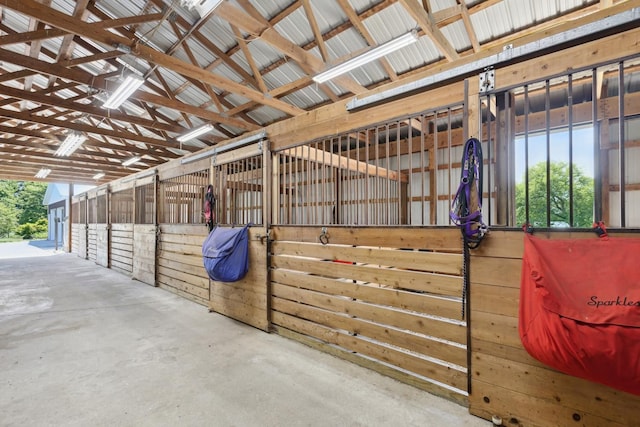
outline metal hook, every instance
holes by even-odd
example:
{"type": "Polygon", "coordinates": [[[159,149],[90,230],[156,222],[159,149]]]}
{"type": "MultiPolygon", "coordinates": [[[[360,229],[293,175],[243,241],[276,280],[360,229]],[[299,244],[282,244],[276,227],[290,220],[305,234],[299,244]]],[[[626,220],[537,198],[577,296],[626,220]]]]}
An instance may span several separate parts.
{"type": "Polygon", "coordinates": [[[329,243],[329,236],[327,232],[327,227],[322,227],[321,232],[321,233],[319,236],[319,240],[321,244],[325,245],[329,243]]]}

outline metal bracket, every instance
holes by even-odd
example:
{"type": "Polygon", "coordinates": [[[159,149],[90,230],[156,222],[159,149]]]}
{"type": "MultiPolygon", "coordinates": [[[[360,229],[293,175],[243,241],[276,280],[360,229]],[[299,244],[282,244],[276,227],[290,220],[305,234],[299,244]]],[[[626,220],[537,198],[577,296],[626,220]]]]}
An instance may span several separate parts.
{"type": "Polygon", "coordinates": [[[319,236],[319,240],[322,245],[325,245],[329,243],[329,236],[328,232],[327,227],[322,227],[321,232],[321,233],[319,236]]]}
{"type": "Polygon", "coordinates": [[[262,140],[258,141],[258,148],[261,153],[264,149],[264,145],[262,140]]]}
{"type": "Polygon", "coordinates": [[[492,91],[495,87],[495,70],[491,67],[486,67],[479,75],[479,93],[486,93],[492,91]]]}

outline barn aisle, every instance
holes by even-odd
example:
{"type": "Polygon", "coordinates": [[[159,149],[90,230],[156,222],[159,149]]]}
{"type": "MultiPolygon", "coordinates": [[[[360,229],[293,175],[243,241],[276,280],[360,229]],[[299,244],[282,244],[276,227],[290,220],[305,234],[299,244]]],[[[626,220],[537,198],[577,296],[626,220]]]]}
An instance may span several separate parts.
{"type": "Polygon", "coordinates": [[[60,254],[53,256],[25,258],[0,258],[0,364],[3,372],[0,384],[0,425],[86,425],[279,426],[485,426],[491,424],[468,414],[467,409],[376,373],[278,336],[268,334],[220,315],[209,313],[200,306],[69,254],[60,254]]]}

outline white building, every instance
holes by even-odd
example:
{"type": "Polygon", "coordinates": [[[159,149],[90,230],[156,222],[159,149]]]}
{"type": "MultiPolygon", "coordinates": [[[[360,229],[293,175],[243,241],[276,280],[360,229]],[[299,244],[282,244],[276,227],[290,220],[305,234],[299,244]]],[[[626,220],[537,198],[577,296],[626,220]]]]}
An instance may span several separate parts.
{"type": "Polygon", "coordinates": [[[43,205],[47,206],[48,231],[48,235],[47,239],[56,242],[59,248],[69,249],[68,240],[68,235],[69,225],[68,221],[69,203],[69,191],[71,186],[73,186],[73,194],[81,193],[95,187],[94,186],[69,184],[63,183],[49,183],[43,199],[43,205]]]}

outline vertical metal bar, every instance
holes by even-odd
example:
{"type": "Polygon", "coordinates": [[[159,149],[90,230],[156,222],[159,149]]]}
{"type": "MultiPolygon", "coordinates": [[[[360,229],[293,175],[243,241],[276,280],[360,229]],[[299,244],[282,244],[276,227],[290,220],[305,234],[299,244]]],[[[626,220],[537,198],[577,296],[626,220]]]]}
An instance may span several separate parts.
{"type": "MultiPolygon", "coordinates": [[[[364,201],[364,212],[363,216],[365,225],[370,225],[369,218],[370,217],[369,212],[370,207],[369,204],[369,181],[370,181],[368,169],[367,170],[364,177],[363,191],[364,201]]],[[[365,129],[365,161],[368,165],[370,157],[369,155],[370,135],[370,129],[365,129]]]]}
{"type": "Polygon", "coordinates": [[[380,128],[376,125],[375,134],[374,149],[375,159],[376,173],[373,181],[374,183],[374,212],[375,216],[374,221],[375,226],[380,224],[380,218],[379,211],[380,201],[379,180],[377,179],[379,166],[379,143],[380,139],[379,132],[380,128]]]}
{"type": "Polygon", "coordinates": [[[530,111],[529,98],[529,86],[525,84],[524,89],[524,159],[524,165],[525,169],[524,173],[525,201],[525,223],[529,224],[530,220],[529,179],[529,115],[530,111]]]}
{"type": "Polygon", "coordinates": [[[552,186],[551,183],[551,147],[550,124],[551,105],[550,104],[550,82],[547,78],[545,82],[545,126],[546,148],[546,226],[550,228],[551,222],[551,202],[550,204],[552,186]]]}
{"type": "Polygon", "coordinates": [[[439,135],[438,126],[438,120],[439,112],[436,110],[434,113],[434,125],[433,133],[434,137],[433,142],[433,153],[434,165],[431,165],[434,171],[433,176],[435,183],[431,186],[435,191],[434,198],[435,208],[433,210],[435,217],[431,219],[431,224],[438,224],[439,217],[438,213],[439,207],[438,170],[438,133],[439,135]]]}
{"type": "MultiPolygon", "coordinates": [[[[397,216],[396,223],[398,226],[401,222],[402,213],[401,204],[401,186],[402,188],[401,179],[401,144],[400,146],[401,138],[401,132],[400,121],[398,124],[396,138],[396,155],[395,155],[397,166],[396,191],[396,208],[397,216]]],[[[407,138],[410,138],[411,129],[410,122],[407,122],[407,131],[408,133],[407,138]]]]}
{"type": "Polygon", "coordinates": [[[425,193],[425,167],[426,169],[425,160],[425,115],[421,113],[420,118],[420,162],[421,184],[420,198],[421,210],[421,226],[426,224],[425,212],[426,213],[425,205],[427,199],[425,193]]]}
{"type": "Polygon", "coordinates": [[[598,123],[598,89],[597,68],[592,69],[592,116],[593,142],[594,172],[594,220],[599,222],[602,218],[602,199],[601,184],[602,186],[600,159],[600,133],[598,123]]]}
{"type": "Polygon", "coordinates": [[[619,176],[620,198],[620,225],[622,228],[626,227],[626,200],[625,177],[625,124],[624,105],[625,89],[624,66],[624,61],[620,61],[618,68],[618,113],[619,165],[619,176]]]}
{"type": "MultiPolygon", "coordinates": [[[[451,159],[452,141],[452,110],[450,106],[447,111],[447,203],[448,207],[451,203],[452,197],[452,190],[451,186],[452,176],[452,163],[451,159]]],[[[448,224],[451,225],[451,219],[448,215],[448,224]]]]}
{"type": "MultiPolygon", "coordinates": [[[[491,225],[492,221],[492,199],[493,201],[492,192],[492,182],[491,178],[493,165],[492,158],[492,133],[491,98],[491,93],[486,98],[486,115],[487,137],[487,158],[488,162],[487,173],[487,185],[488,193],[487,214],[488,212],[487,221],[487,225],[491,225]]],[[[482,198],[484,190],[480,191],[481,196],[482,198]]]]}
{"type": "MultiPolygon", "coordinates": [[[[391,183],[388,177],[384,181],[386,191],[385,204],[386,210],[385,225],[390,225],[391,205],[390,207],[391,193],[390,195],[391,183]]],[[[390,143],[391,145],[390,136],[390,126],[388,122],[385,127],[385,167],[389,172],[390,168],[390,143]]]]}

